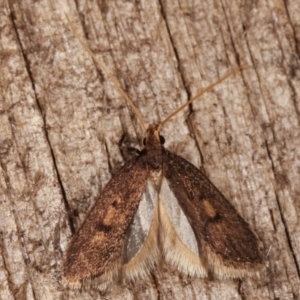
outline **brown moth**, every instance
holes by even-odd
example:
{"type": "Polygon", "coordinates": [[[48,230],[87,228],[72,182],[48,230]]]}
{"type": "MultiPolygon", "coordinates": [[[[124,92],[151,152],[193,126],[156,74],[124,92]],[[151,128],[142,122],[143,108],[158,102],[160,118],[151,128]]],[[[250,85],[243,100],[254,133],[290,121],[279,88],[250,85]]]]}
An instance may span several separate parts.
{"type": "MultiPolygon", "coordinates": [[[[205,92],[209,90],[232,74],[241,69],[237,68],[197,95],[159,124],[148,126],[144,143],[144,148],[138,155],[127,162],[112,178],[106,186],[80,228],[69,244],[63,266],[64,283],[73,288],[81,287],[83,283],[90,282],[102,290],[114,284],[146,277],[152,272],[162,259],[183,273],[193,276],[204,277],[211,275],[217,278],[240,278],[254,275],[263,268],[262,244],[247,224],[230,203],[200,170],[181,157],[170,152],[163,147],[164,139],[160,134],[161,128],[170,118],[205,92]],[[136,217],[142,215],[143,219],[136,217]]],[[[66,15],[69,24],[78,40],[115,84],[118,89],[132,107],[144,128],[146,127],[142,117],[116,80],[96,58],[86,45],[81,41],[68,17],[66,15]]]]}

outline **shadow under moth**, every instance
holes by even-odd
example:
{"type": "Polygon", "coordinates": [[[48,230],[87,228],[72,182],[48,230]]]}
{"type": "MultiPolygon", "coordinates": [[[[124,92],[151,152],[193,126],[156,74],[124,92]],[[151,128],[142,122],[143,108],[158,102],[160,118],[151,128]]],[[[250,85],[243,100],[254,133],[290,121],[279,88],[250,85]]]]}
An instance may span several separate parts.
{"type": "Polygon", "coordinates": [[[238,68],[207,88],[185,104],[159,124],[150,125],[147,129],[142,117],[116,80],[97,59],[85,43],[80,40],[71,22],[67,16],[68,22],[78,40],[96,61],[100,67],[114,82],[120,92],[130,104],[146,131],[143,149],[120,169],[115,174],[105,187],[77,233],[73,237],[68,247],[63,266],[64,283],[72,288],[78,288],[90,282],[102,291],[113,285],[149,276],[159,263],[163,260],[184,274],[201,277],[213,276],[217,278],[239,278],[256,275],[263,266],[262,244],[247,224],[230,203],[200,170],[181,157],[170,152],[163,147],[164,139],[160,134],[161,128],[173,115],[232,74],[241,68],[238,68]]]}

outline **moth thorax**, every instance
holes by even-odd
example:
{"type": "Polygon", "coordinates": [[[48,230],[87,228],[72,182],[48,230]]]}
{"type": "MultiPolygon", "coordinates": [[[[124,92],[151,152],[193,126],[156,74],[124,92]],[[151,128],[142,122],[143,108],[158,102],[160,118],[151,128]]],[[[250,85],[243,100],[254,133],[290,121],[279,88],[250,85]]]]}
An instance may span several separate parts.
{"type": "Polygon", "coordinates": [[[162,147],[158,148],[153,148],[147,149],[147,162],[148,166],[150,169],[150,171],[154,172],[154,171],[158,172],[161,170],[163,162],[162,147]]]}
{"type": "Polygon", "coordinates": [[[158,170],[151,170],[153,171],[149,173],[149,178],[153,186],[156,190],[158,190],[161,184],[162,173],[162,169],[161,168],[158,170]]]}

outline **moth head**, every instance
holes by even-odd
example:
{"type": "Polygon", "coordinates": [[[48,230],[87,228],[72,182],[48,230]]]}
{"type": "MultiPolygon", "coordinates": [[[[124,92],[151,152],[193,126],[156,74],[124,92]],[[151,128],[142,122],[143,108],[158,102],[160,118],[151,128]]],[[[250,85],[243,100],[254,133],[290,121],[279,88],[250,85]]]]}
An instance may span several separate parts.
{"type": "Polygon", "coordinates": [[[143,145],[145,146],[154,145],[157,147],[163,145],[165,142],[165,138],[161,135],[160,134],[158,130],[159,125],[155,124],[156,125],[151,125],[147,128],[146,132],[146,136],[143,140],[143,145]]]}
{"type": "Polygon", "coordinates": [[[151,171],[160,172],[163,163],[162,150],[162,144],[163,146],[165,140],[164,137],[159,134],[159,130],[158,129],[159,125],[150,125],[146,131],[146,136],[143,141],[145,147],[143,151],[146,151],[143,153],[147,153],[147,164],[151,171]]]}

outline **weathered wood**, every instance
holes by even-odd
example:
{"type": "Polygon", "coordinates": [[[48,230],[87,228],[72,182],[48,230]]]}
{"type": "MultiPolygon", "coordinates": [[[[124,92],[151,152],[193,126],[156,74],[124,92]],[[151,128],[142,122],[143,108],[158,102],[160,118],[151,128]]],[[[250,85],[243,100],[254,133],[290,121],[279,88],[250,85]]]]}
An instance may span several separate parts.
{"type": "Polygon", "coordinates": [[[241,281],[189,279],[163,265],[148,282],[136,282],[135,286],[119,288],[104,297],[94,290],[82,291],[68,291],[61,286],[60,269],[63,256],[72,232],[77,229],[111,175],[124,161],[120,147],[121,141],[139,148],[143,137],[143,130],[128,106],[108,80],[97,69],[95,64],[71,33],[64,16],[63,1],[0,1],[1,44],[0,175],[1,202],[0,219],[1,246],[0,269],[0,299],[234,299],[299,299],[300,230],[299,183],[300,146],[299,105],[299,5],[294,1],[283,2],[181,1],[103,1],[98,3],[89,1],[68,2],[69,14],[80,33],[86,37],[91,48],[116,76],[149,124],[161,120],[190,97],[240,63],[248,67],[224,82],[167,123],[163,131],[168,149],[182,156],[196,165],[204,167],[209,177],[253,227],[265,246],[267,258],[267,269],[259,279],[246,279],[241,281]]]}

